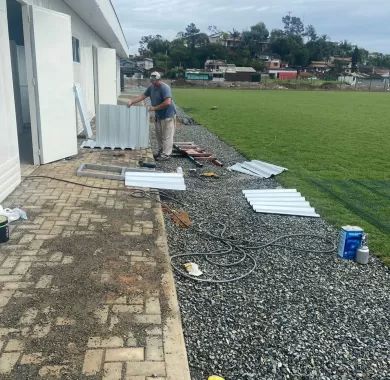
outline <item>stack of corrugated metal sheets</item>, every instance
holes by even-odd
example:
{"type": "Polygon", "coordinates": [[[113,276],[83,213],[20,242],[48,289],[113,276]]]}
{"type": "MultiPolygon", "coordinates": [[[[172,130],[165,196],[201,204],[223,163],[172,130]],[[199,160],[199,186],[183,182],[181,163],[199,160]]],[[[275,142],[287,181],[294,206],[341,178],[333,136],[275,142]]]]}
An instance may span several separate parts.
{"type": "Polygon", "coordinates": [[[274,175],[279,174],[288,169],[275,165],[261,161],[257,160],[254,160],[245,162],[241,163],[238,163],[234,165],[227,168],[232,171],[235,171],[246,174],[261,178],[268,178],[274,175]]]}
{"type": "Polygon", "coordinates": [[[272,189],[270,190],[243,190],[243,193],[246,199],[256,212],[265,213],[302,216],[313,217],[320,217],[320,215],[316,213],[315,209],[311,207],[309,202],[295,189],[272,189]]]}
{"type": "Polygon", "coordinates": [[[154,188],[158,189],[181,190],[186,190],[186,187],[182,171],[178,170],[178,172],[174,173],[152,172],[135,172],[133,171],[125,173],[125,185],[131,187],[154,188]]]}
{"type": "Polygon", "coordinates": [[[96,148],[127,149],[138,149],[150,147],[149,136],[149,115],[146,107],[142,106],[136,106],[129,108],[125,106],[111,105],[99,105],[96,120],[96,141],[88,140],[82,144],[82,147],[96,148]]]}

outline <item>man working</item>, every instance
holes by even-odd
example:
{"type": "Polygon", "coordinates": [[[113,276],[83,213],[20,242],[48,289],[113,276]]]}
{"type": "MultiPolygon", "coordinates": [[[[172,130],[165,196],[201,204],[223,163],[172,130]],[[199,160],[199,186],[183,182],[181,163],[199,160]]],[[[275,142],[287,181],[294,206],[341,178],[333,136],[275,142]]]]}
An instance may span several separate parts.
{"type": "Polygon", "coordinates": [[[175,128],[176,109],[172,99],[171,88],[160,80],[161,76],[158,72],[153,72],[150,78],[151,84],[143,94],[128,102],[128,107],[145,99],[150,96],[152,106],[149,107],[149,111],[155,111],[155,128],[158,147],[158,151],[154,158],[159,161],[164,161],[169,159],[172,153],[175,128]]]}

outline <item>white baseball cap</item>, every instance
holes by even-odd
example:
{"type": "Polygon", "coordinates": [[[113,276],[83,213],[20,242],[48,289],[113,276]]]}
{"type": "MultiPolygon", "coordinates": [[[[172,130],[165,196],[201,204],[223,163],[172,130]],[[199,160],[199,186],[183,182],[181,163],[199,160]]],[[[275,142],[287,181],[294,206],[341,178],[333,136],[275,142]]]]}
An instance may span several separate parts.
{"type": "Polygon", "coordinates": [[[155,80],[159,80],[161,77],[160,72],[159,74],[156,70],[155,72],[152,72],[150,76],[150,79],[155,80]]]}

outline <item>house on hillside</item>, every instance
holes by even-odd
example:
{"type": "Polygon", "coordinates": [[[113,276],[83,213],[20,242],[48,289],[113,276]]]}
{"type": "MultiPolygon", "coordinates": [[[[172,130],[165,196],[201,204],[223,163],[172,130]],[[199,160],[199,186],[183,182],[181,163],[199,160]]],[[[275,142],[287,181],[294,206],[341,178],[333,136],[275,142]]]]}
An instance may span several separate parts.
{"type": "Polygon", "coordinates": [[[114,8],[110,0],[0,0],[0,187],[0,202],[13,191],[21,180],[21,164],[41,165],[75,155],[77,151],[78,116],[76,112],[74,88],[75,83],[81,91],[87,113],[91,116],[95,115],[98,104],[116,104],[120,88],[120,58],[128,58],[128,47],[114,8]]]}
{"type": "Polygon", "coordinates": [[[329,65],[332,67],[334,67],[337,65],[339,65],[346,74],[350,74],[352,71],[352,58],[350,57],[330,57],[329,61],[329,65]]]}
{"type": "Polygon", "coordinates": [[[234,35],[231,33],[222,32],[218,32],[218,33],[213,34],[208,37],[209,39],[210,44],[217,44],[230,48],[236,48],[240,46],[241,40],[241,35],[234,35]]]}
{"type": "Polygon", "coordinates": [[[265,68],[269,70],[270,69],[277,69],[281,67],[281,60],[279,59],[270,59],[265,62],[265,68]]]}
{"type": "Polygon", "coordinates": [[[308,65],[307,71],[315,73],[319,73],[323,74],[331,69],[331,67],[327,61],[312,61],[309,66],[308,65]]]}
{"type": "Polygon", "coordinates": [[[153,68],[154,66],[153,59],[149,58],[142,58],[138,60],[137,59],[136,65],[137,63],[138,68],[142,70],[147,71],[153,68]]]}
{"type": "Polygon", "coordinates": [[[206,60],[205,65],[204,64],[205,71],[214,72],[224,72],[230,66],[225,62],[227,61],[219,60],[206,60]]]}
{"type": "Polygon", "coordinates": [[[259,81],[260,77],[257,73],[255,69],[251,67],[235,67],[227,70],[226,71],[224,77],[226,81],[243,81],[248,82],[259,81]]]}

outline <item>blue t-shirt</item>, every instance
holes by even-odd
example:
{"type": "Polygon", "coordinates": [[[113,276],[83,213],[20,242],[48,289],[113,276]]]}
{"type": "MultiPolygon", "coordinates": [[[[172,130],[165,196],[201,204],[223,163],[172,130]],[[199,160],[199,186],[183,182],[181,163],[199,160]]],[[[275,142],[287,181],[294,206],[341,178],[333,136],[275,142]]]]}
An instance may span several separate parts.
{"type": "MultiPolygon", "coordinates": [[[[157,106],[161,104],[166,98],[172,98],[171,88],[165,83],[161,83],[159,87],[155,87],[154,85],[150,85],[146,90],[144,94],[146,97],[150,97],[152,106],[157,106]]],[[[171,103],[166,109],[156,111],[156,115],[158,119],[165,119],[174,117],[176,113],[176,109],[173,101],[173,99],[171,103]]]]}

